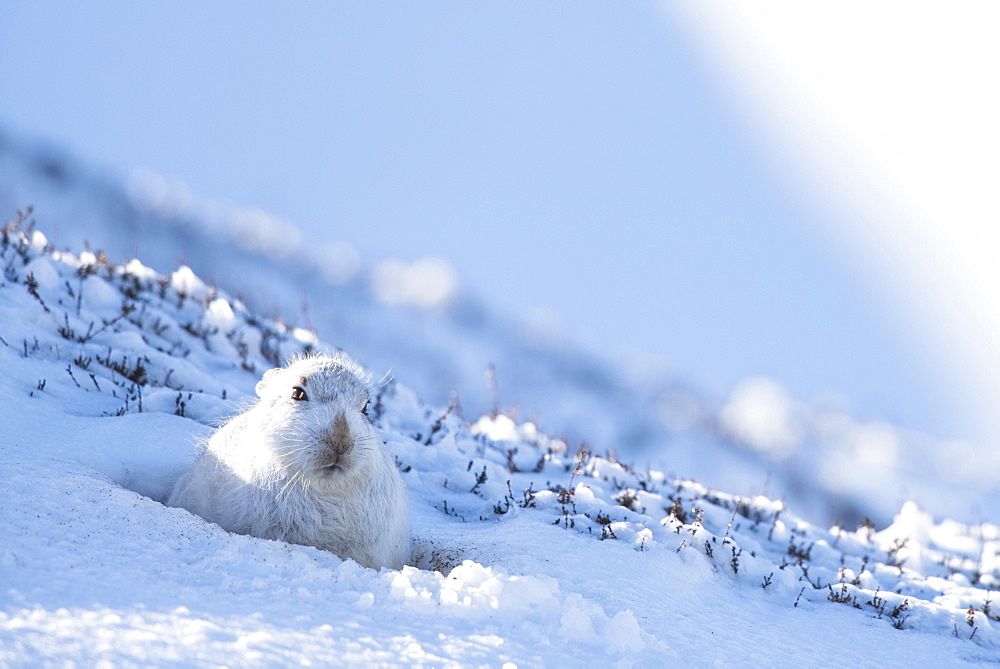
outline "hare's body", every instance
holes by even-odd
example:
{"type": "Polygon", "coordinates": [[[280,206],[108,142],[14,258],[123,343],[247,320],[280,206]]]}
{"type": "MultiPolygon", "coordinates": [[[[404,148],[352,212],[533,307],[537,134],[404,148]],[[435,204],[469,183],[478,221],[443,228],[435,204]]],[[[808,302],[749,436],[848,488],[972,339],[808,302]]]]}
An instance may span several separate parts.
{"type": "Polygon", "coordinates": [[[346,357],[316,356],[296,360],[286,368],[268,371],[256,388],[260,400],[245,412],[231,419],[212,436],[201,456],[178,481],[168,501],[168,506],[182,507],[232,532],[314,546],[367,566],[401,568],[411,553],[406,491],[394,460],[367,419],[368,376],[346,357]]]}

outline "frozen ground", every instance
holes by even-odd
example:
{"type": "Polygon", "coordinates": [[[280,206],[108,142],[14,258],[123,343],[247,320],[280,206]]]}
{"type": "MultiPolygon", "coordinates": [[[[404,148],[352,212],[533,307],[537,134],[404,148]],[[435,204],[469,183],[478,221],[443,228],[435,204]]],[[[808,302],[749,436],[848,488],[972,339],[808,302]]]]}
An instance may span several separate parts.
{"type": "MultiPolygon", "coordinates": [[[[729,666],[938,666],[999,662],[1000,526],[935,520],[914,504],[903,504],[891,525],[826,528],[800,520],[795,508],[760,495],[734,494],[662,473],[662,463],[634,467],[499,412],[450,411],[441,403],[426,404],[401,372],[381,387],[372,414],[410,490],[415,547],[412,567],[376,572],[311,548],[233,535],[161,502],[215,421],[237,410],[263,371],[293,352],[339,344],[255,313],[227,292],[209,286],[185,266],[163,276],[135,261],[118,266],[96,251],[55,252],[27,223],[7,229],[0,243],[0,376],[2,441],[0,445],[0,665],[239,665],[340,664],[544,666],[570,661],[583,666],[691,664],[729,666]]],[[[794,405],[776,421],[754,421],[753,401],[773,408],[780,399],[766,383],[741,389],[718,420],[761,449],[787,448],[781,420],[798,425],[794,405]]],[[[739,468],[744,452],[716,450],[716,466],[739,468]]],[[[842,460],[844,481],[863,474],[851,460],[842,460]]]]}

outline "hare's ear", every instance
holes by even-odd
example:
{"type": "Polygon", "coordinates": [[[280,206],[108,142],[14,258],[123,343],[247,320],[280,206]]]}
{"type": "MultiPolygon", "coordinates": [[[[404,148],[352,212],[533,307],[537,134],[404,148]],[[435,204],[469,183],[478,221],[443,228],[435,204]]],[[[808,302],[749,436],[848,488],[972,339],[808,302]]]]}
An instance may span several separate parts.
{"type": "Polygon", "coordinates": [[[263,398],[263,392],[268,384],[282,370],[275,368],[265,372],[261,380],[256,385],[255,389],[257,396],[263,398]]]}

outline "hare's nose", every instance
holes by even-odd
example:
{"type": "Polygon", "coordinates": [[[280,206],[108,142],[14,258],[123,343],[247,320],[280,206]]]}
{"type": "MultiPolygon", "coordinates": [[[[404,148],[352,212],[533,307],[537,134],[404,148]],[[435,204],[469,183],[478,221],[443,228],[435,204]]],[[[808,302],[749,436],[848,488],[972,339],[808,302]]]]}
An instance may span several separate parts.
{"type": "Polygon", "coordinates": [[[343,412],[339,412],[334,419],[331,430],[324,440],[327,447],[339,456],[350,451],[354,445],[354,441],[348,424],[345,416],[343,412]]]}

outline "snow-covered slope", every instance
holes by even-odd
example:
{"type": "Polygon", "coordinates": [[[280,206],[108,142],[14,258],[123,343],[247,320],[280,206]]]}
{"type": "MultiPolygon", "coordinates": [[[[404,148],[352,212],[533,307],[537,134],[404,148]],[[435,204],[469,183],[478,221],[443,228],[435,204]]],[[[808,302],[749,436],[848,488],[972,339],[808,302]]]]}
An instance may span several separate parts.
{"type": "Polygon", "coordinates": [[[1000,575],[1000,526],[937,522],[910,503],[889,528],[821,528],[798,519],[794,510],[765,497],[731,495],[593,454],[501,413],[466,420],[444,406],[425,405],[400,376],[380,386],[372,414],[410,490],[416,550],[411,567],[375,572],[316,549],[234,535],[161,502],[217,419],[237,410],[263,371],[296,351],[328,348],[314,333],[259,316],[225,291],[209,287],[186,266],[163,276],[135,261],[118,267],[100,253],[54,253],[42,233],[13,225],[0,237],[0,380],[3,439],[0,443],[0,664],[225,665],[342,664],[544,666],[570,661],[583,666],[701,664],[780,666],[857,665],[937,666],[1000,661],[999,606],[993,602],[1000,575]]]}
{"type": "Polygon", "coordinates": [[[500,409],[514,408],[575,448],[582,443],[597,453],[615,450],[623,460],[653,465],[717,488],[745,494],[764,492],[787,501],[812,520],[855,523],[867,516],[885,525],[906,498],[916,500],[934,513],[977,522],[999,506],[1000,454],[918,435],[878,421],[857,421],[842,407],[789,399],[775,382],[752,380],[723,398],[636,359],[622,360],[586,351],[572,342],[492,313],[474,297],[448,286],[449,278],[424,265],[358,261],[347,249],[308,243],[290,223],[257,210],[201,200],[178,185],[150,174],[126,189],[55,150],[0,132],[0,211],[9,219],[17,209],[34,204],[37,218],[58,247],[103,249],[116,263],[135,256],[163,272],[183,262],[211,284],[240,296],[255,313],[281,314],[285,322],[306,324],[328,341],[348,351],[379,376],[390,370],[429,403],[443,406],[456,391],[462,413],[470,418],[494,409],[494,391],[485,374],[495,368],[500,409]]]}

